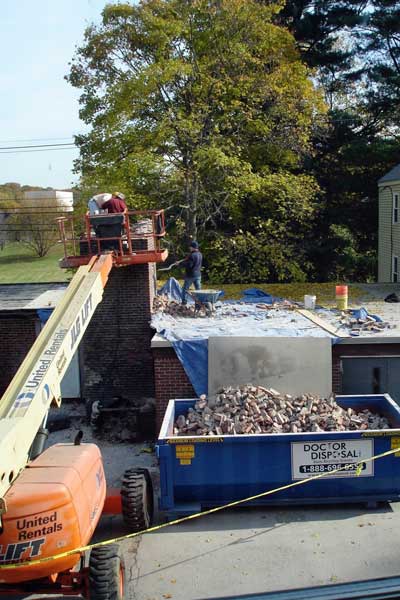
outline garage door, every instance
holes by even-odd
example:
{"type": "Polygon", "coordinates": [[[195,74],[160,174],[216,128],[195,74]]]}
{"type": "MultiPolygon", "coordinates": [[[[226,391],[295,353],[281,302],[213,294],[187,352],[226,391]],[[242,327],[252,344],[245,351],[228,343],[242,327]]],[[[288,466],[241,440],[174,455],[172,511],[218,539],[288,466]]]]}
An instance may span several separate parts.
{"type": "Polygon", "coordinates": [[[396,402],[400,405],[400,357],[364,357],[360,358],[353,357],[349,358],[342,358],[342,394],[368,394],[389,393],[396,402]]]}

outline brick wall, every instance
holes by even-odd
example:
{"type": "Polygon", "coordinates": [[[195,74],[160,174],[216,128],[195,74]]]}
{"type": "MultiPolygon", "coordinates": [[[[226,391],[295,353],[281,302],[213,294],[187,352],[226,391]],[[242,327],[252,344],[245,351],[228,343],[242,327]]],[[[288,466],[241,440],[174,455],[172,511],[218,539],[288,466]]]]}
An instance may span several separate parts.
{"type": "Polygon", "coordinates": [[[355,356],[359,357],[368,356],[400,356],[400,344],[378,344],[337,344],[333,346],[332,355],[332,380],[333,392],[339,394],[342,392],[341,356],[355,356]]]}
{"type": "Polygon", "coordinates": [[[19,314],[0,314],[0,366],[0,396],[4,393],[26,355],[29,351],[36,338],[35,324],[37,319],[36,313],[24,313],[20,312],[19,314]]]}
{"type": "MultiPolygon", "coordinates": [[[[159,431],[167,405],[168,400],[176,398],[187,398],[196,397],[194,390],[177,356],[172,348],[153,348],[155,379],[155,386],[157,417],[157,427],[159,431]]],[[[341,344],[333,346],[332,353],[332,388],[334,393],[340,394],[342,390],[341,356],[400,356],[400,344],[353,344],[351,345],[341,344]]]]}
{"type": "Polygon", "coordinates": [[[108,282],[104,290],[103,300],[98,306],[82,341],[82,395],[88,401],[99,400],[117,395],[132,401],[145,397],[154,397],[154,380],[153,359],[150,346],[152,336],[154,332],[150,327],[151,311],[155,290],[155,269],[153,264],[144,264],[112,269],[108,282]]]}
{"type": "Polygon", "coordinates": [[[192,398],[197,396],[173,348],[153,348],[155,382],[156,410],[156,423],[158,432],[161,426],[165,411],[169,400],[177,398],[192,398]]]}

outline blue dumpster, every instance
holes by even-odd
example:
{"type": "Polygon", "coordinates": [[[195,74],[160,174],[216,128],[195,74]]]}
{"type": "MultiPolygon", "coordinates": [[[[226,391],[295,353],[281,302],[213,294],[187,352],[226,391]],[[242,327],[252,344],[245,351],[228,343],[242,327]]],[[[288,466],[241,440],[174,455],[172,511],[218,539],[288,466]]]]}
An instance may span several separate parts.
{"type": "Polygon", "coordinates": [[[160,509],[170,514],[191,514],[206,508],[220,505],[244,498],[322,473],[327,473],[326,477],[257,500],[253,504],[306,504],[393,501],[400,499],[400,408],[389,396],[385,395],[337,396],[336,401],[341,407],[359,410],[367,408],[388,418],[392,429],[363,431],[244,435],[198,436],[173,436],[173,425],[178,415],[186,415],[189,408],[195,405],[195,400],[170,400],[160,432],[157,447],[160,469],[160,509]],[[399,446],[399,453],[364,464],[360,475],[355,474],[355,465],[368,458],[399,446]],[[329,471],[345,465],[354,465],[344,472],[329,475],[329,471]]]}

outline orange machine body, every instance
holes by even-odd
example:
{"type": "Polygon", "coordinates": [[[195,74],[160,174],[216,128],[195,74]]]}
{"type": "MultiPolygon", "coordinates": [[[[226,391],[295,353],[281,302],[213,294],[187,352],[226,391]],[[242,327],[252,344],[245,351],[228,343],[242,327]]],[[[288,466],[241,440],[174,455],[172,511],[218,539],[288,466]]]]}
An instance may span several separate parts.
{"type": "MultiPolygon", "coordinates": [[[[93,444],[74,445],[70,444],[57,444],[45,451],[25,469],[13,484],[6,495],[7,511],[3,517],[3,530],[0,534],[0,564],[12,564],[51,556],[86,545],[90,541],[102,512],[106,494],[106,485],[101,455],[97,446],[93,444]]],[[[53,576],[58,573],[72,569],[80,561],[80,554],[75,554],[64,558],[50,560],[38,565],[28,565],[13,569],[0,571],[0,583],[11,584],[53,576]]]]}

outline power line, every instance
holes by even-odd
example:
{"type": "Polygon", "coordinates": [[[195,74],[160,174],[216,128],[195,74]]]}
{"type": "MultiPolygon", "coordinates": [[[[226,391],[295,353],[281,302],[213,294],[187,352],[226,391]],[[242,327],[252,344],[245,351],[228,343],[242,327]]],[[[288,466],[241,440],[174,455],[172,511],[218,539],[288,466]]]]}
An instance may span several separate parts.
{"type": "Polygon", "coordinates": [[[50,147],[67,146],[74,145],[73,141],[68,143],[64,143],[44,144],[33,145],[23,146],[0,146],[0,150],[12,150],[16,149],[37,148],[50,147]]]}
{"type": "Polygon", "coordinates": [[[7,143],[15,143],[20,142],[18,143],[33,142],[58,141],[71,140],[73,140],[73,136],[70,136],[66,137],[59,137],[39,138],[17,139],[12,139],[0,140],[0,144],[7,143]]]}
{"type": "Polygon", "coordinates": [[[24,150],[14,150],[0,151],[0,155],[11,154],[23,153],[44,152],[54,151],[67,150],[77,150],[77,146],[69,146],[71,147],[53,148],[44,148],[40,149],[24,150]]]}

